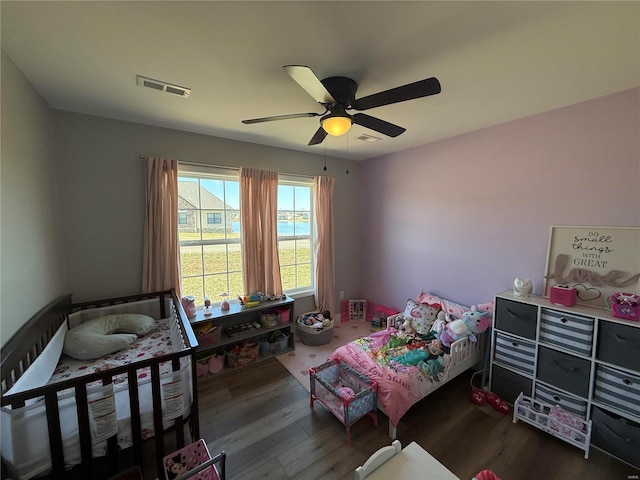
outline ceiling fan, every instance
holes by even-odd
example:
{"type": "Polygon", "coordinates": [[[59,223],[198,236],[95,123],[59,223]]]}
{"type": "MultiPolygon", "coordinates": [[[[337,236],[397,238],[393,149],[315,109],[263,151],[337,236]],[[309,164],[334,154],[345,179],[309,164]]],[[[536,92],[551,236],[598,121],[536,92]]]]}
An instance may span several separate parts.
{"type": "Polygon", "coordinates": [[[320,80],[308,66],[296,65],[289,65],[282,67],[291,77],[295,81],[325,109],[323,113],[310,112],[266,117],[242,120],[242,124],[250,124],[290,119],[320,116],[320,126],[307,145],[315,145],[320,143],[325,139],[327,134],[339,136],[347,132],[353,123],[395,138],[407,129],[372,116],[361,113],[349,114],[346,110],[355,110],[362,111],[377,107],[437,94],[441,92],[441,87],[437,78],[433,77],[387,90],[361,98],[354,99],[359,84],[351,78],[339,76],[330,77],[320,80]]]}

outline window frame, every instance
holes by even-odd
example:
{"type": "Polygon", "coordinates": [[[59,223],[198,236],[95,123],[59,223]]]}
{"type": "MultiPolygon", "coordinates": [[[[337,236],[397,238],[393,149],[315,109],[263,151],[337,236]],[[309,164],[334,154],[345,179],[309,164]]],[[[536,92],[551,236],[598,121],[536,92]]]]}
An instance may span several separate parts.
{"type": "MultiPolygon", "coordinates": [[[[310,249],[309,253],[310,285],[291,289],[284,289],[284,293],[290,296],[312,293],[315,291],[315,254],[314,245],[316,224],[315,213],[315,185],[313,177],[279,174],[278,181],[278,186],[298,186],[310,188],[309,211],[293,209],[296,212],[306,212],[309,216],[309,235],[303,235],[298,234],[290,235],[277,235],[278,249],[280,252],[280,241],[291,241],[308,240],[310,249]]],[[[281,211],[280,208],[280,201],[278,201],[278,215],[281,211]]],[[[301,263],[295,263],[294,266],[301,265],[301,263]]],[[[281,266],[280,264],[282,278],[282,263],[281,266]]]]}

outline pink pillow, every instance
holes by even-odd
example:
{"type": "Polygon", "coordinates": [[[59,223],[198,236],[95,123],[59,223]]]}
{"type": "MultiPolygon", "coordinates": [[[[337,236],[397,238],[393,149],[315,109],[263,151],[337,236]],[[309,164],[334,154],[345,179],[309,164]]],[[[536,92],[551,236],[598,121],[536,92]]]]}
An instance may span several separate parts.
{"type": "Polygon", "coordinates": [[[457,303],[437,296],[429,293],[425,293],[421,291],[417,298],[417,302],[421,303],[425,303],[431,305],[435,304],[439,304],[444,312],[450,314],[456,319],[460,319],[463,313],[470,310],[470,308],[457,303]]]}

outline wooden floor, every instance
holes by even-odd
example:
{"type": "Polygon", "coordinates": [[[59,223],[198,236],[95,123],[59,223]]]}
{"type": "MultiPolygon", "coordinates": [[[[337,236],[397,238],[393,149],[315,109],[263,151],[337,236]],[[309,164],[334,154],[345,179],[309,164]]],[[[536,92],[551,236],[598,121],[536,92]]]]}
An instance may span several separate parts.
{"type": "MultiPolygon", "coordinates": [[[[309,394],[275,358],[229,373],[200,381],[199,389],[201,436],[206,440],[212,454],[224,449],[227,453],[227,478],[231,480],[317,480],[353,480],[355,468],[360,465],[377,449],[391,443],[387,433],[387,418],[381,413],[379,426],[375,428],[370,418],[365,417],[352,427],[352,447],[347,447],[344,426],[317,402],[312,410],[309,405],[309,394]]],[[[398,438],[404,446],[415,440],[462,480],[466,480],[482,469],[491,469],[503,480],[543,479],[548,480],[624,480],[640,478],[640,471],[612,458],[595,448],[591,449],[589,461],[584,459],[582,451],[523,423],[513,424],[509,415],[500,414],[488,406],[477,407],[469,399],[470,372],[459,377],[435,392],[411,409],[402,420],[398,428],[398,438]]]]}

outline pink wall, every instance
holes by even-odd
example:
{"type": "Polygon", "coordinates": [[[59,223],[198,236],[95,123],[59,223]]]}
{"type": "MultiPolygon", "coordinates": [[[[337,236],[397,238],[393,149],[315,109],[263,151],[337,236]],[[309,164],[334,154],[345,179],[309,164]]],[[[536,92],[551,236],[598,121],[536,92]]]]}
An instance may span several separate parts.
{"type": "Polygon", "coordinates": [[[363,163],[362,208],[364,212],[362,292],[364,298],[402,309],[407,298],[416,296],[422,288],[467,305],[490,301],[495,293],[511,288],[514,277],[531,278],[536,295],[542,292],[549,229],[551,225],[640,226],[640,88],[609,96],[462,135],[407,151],[367,161],[363,163]]]}

